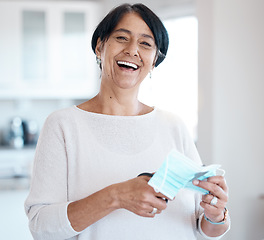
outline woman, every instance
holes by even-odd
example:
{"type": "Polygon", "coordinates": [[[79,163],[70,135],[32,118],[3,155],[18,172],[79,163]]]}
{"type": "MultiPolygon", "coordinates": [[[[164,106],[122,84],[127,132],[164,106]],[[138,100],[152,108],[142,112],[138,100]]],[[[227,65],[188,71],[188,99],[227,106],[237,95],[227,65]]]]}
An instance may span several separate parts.
{"type": "Polygon", "coordinates": [[[197,231],[206,236],[215,237],[223,235],[229,229],[229,220],[225,220],[226,215],[225,208],[227,201],[227,186],[223,177],[212,177],[207,181],[194,183],[212,193],[200,198],[200,194],[187,190],[181,190],[172,201],[166,204],[166,197],[156,192],[147,183],[150,178],[146,176],[135,177],[142,172],[155,172],[173,147],[195,161],[200,162],[196,149],[182,122],[175,116],[139,102],[137,97],[140,84],[150,71],[162,62],[166,54],[168,46],[168,38],[166,30],[157,16],[143,4],[130,5],[126,4],[114,9],[104,18],[95,31],[92,40],[92,46],[101,70],[101,87],[99,93],[92,99],[80,105],[58,111],[50,115],[45,123],[37,146],[31,190],[25,204],[31,232],[35,239],[142,239],[196,239],[197,231]]]}

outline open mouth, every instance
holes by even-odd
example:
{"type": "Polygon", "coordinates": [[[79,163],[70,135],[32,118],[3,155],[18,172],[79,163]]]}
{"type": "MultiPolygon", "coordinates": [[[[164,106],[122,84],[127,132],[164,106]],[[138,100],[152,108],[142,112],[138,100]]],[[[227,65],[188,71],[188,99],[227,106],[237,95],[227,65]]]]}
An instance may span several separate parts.
{"type": "Polygon", "coordinates": [[[134,71],[138,69],[140,67],[135,64],[130,62],[122,61],[117,61],[118,66],[122,68],[130,69],[134,71]]]}

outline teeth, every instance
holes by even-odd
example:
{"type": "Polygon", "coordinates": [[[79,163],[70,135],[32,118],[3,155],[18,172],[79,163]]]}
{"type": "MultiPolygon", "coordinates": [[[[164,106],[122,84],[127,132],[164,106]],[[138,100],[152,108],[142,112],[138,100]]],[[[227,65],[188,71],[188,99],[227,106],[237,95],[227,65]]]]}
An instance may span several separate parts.
{"type": "Polygon", "coordinates": [[[138,69],[138,66],[135,64],[128,62],[123,61],[119,61],[116,63],[128,66],[134,68],[135,70],[138,69]]]}

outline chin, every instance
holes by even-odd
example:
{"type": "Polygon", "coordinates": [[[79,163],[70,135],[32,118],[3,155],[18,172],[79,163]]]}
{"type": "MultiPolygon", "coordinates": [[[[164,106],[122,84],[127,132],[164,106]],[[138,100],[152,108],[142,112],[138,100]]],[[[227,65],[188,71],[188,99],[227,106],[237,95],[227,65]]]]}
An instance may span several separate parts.
{"type": "Polygon", "coordinates": [[[132,89],[136,89],[139,88],[139,85],[133,84],[135,85],[127,84],[119,84],[119,88],[126,90],[132,89]]]}
{"type": "Polygon", "coordinates": [[[117,85],[122,89],[128,89],[139,88],[140,84],[143,81],[131,80],[125,79],[127,80],[124,80],[116,82],[117,85]]]}

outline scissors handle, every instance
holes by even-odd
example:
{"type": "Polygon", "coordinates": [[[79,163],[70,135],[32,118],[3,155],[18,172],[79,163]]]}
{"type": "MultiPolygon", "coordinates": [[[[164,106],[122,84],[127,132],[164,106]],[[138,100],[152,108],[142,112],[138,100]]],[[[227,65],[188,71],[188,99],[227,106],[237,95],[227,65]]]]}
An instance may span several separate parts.
{"type": "Polygon", "coordinates": [[[146,172],[140,174],[136,177],[145,176],[152,177],[154,174],[146,172]]]}

